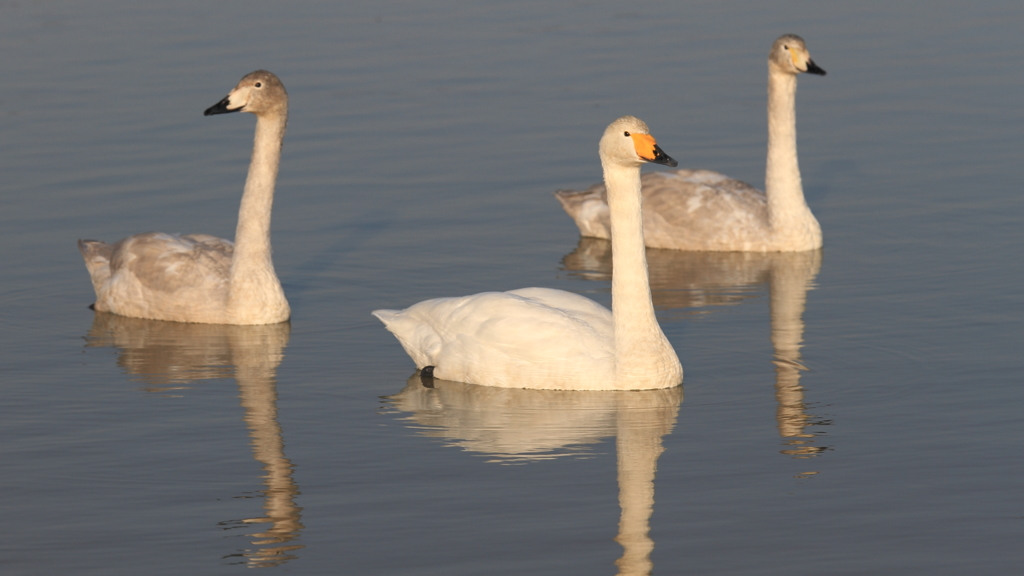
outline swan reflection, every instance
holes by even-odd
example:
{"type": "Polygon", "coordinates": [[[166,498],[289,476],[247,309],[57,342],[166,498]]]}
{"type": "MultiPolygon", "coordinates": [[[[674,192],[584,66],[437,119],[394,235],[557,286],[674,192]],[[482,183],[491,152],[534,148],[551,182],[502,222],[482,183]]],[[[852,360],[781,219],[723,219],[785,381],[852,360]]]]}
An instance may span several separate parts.
{"type": "Polygon", "coordinates": [[[293,500],[300,493],[292,477],[293,465],[285,456],[282,432],[277,420],[276,370],[283,358],[283,350],[288,342],[291,327],[288,323],[254,326],[195,324],[145,320],[98,312],[86,337],[87,347],[115,347],[119,352],[117,362],[126,372],[144,383],[147,391],[158,392],[186,389],[190,383],[206,379],[235,378],[255,458],[263,465],[265,489],[264,494],[265,516],[221,522],[222,526],[232,527],[253,524],[270,524],[266,530],[249,535],[255,548],[231,555],[243,557],[250,567],[278,566],[296,557],[293,552],[304,546],[290,543],[297,538],[302,529],[301,510],[293,500]]]}
{"type": "MultiPolygon", "coordinates": [[[[786,444],[781,453],[800,458],[807,458],[828,450],[828,446],[814,446],[813,439],[819,435],[808,430],[810,426],[830,424],[808,413],[800,378],[806,368],[801,362],[804,323],[802,318],[806,303],[806,294],[813,286],[821,265],[821,250],[785,253],[704,252],[646,249],[654,305],[661,315],[668,317],[710,313],[710,307],[737,304],[757,296],[766,285],[770,296],[771,341],[774,349],[776,412],[777,429],[786,444]]],[[[577,248],[562,259],[563,268],[572,279],[610,281],[612,268],[610,242],[599,239],[581,237],[577,248]]]]}
{"type": "Polygon", "coordinates": [[[386,398],[394,409],[408,414],[404,419],[422,435],[446,439],[448,445],[485,455],[495,462],[521,462],[584,454],[588,447],[611,435],[616,438],[619,497],[621,512],[617,541],[625,549],[617,564],[621,576],[649,575],[652,570],[650,555],[655,545],[649,536],[649,523],[654,503],[654,483],[657,461],[663,450],[662,437],[672,432],[683,396],[682,387],[644,391],[559,391],[499,388],[430,379],[422,382],[418,373],[412,377],[402,391],[386,398]]]}

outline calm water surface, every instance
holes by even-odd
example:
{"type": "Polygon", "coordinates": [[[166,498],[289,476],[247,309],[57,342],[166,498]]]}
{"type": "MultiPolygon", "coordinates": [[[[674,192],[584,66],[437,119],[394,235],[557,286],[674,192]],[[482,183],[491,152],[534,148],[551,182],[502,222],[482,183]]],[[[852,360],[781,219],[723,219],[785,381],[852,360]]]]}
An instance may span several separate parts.
{"type": "Polygon", "coordinates": [[[1024,9],[1019,2],[892,2],[874,5],[720,2],[709,8],[671,3],[395,1],[326,4],[233,3],[13,2],[0,5],[0,48],[5,53],[0,228],[4,269],[0,351],[4,574],[231,574],[250,566],[307,574],[473,575],[478,574],[1011,574],[1024,562],[1024,426],[1022,161],[1024,9]],[[598,181],[597,139],[610,120],[628,113],[646,119],[664,149],[686,167],[715,169],[761,186],[764,167],[765,56],[775,36],[801,33],[827,77],[801,77],[798,99],[800,158],[807,198],[826,234],[823,251],[796,255],[649,253],[654,297],[663,328],[684,361],[684,387],[649,393],[566,393],[489,389],[446,382],[424,389],[399,345],[368,312],[433,297],[536,285],[579,291],[608,305],[611,264],[606,243],[580,240],[550,193],[598,181]],[[275,263],[295,312],[290,324],[266,327],[195,326],[127,319],[91,312],[92,289],[74,242],[81,237],[111,240],[150,230],[232,236],[255,123],[249,115],[202,117],[243,75],[257,67],[276,71],[291,92],[291,114],[274,214],[275,263]]]}

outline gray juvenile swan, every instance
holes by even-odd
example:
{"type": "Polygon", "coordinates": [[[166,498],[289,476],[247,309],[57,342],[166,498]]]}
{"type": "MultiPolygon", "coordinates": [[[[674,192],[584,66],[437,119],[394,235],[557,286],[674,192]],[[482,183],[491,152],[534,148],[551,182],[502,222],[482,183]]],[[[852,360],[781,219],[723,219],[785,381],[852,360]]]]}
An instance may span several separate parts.
{"type": "Polygon", "coordinates": [[[271,324],[289,320],[290,309],[271,259],[270,231],[271,211],[288,111],[288,97],[282,82],[271,72],[259,70],[245,76],[225,98],[204,112],[206,116],[232,112],[249,112],[257,117],[253,153],[241,203],[234,242],[204,234],[176,235],[154,232],[130,236],[112,245],[93,240],[79,240],[78,244],[96,291],[95,310],[132,317],[183,322],[250,325],[271,324]]]}
{"type": "Polygon", "coordinates": [[[433,375],[441,379],[498,387],[571,390],[632,390],[676,387],[682,380],[682,366],[657,321],[651,298],[643,240],[640,188],[640,166],[647,162],[678,165],[659,148],[642,120],[626,115],[609,125],[600,141],[599,152],[609,195],[613,232],[611,240],[615,269],[612,278],[612,311],[578,294],[547,288],[527,288],[506,292],[487,292],[464,297],[427,300],[403,310],[378,310],[373,312],[398,339],[419,369],[433,367],[433,375]]]}
{"type": "MultiPolygon", "coordinates": [[[[825,75],[825,71],[813,62],[801,37],[787,33],[773,43],[768,60],[768,150],[764,193],[743,182],[712,171],[700,170],[649,173],[642,177],[644,205],[644,232],[646,245],[655,248],[707,251],[800,251],[820,248],[823,244],[820,226],[805,202],[797,158],[795,102],[798,73],[825,75]]],[[[582,236],[604,238],[610,237],[609,215],[604,184],[598,184],[584,191],[563,190],[554,193],[565,210],[575,221],[582,236]]]]}

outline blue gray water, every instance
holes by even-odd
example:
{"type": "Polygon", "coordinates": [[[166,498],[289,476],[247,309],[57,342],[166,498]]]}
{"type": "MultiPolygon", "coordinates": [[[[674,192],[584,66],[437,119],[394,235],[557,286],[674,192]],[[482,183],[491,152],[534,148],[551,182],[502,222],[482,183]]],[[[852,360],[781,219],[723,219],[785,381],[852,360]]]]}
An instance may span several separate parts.
{"type": "Polygon", "coordinates": [[[507,574],[857,574],[944,575],[1017,573],[1024,559],[1023,286],[1024,8],[1019,2],[745,3],[726,0],[702,7],[676,3],[355,0],[347,3],[197,2],[10,2],[0,5],[0,53],[4,54],[0,150],[0,249],[4,270],[0,332],[1,573],[108,575],[230,574],[249,566],[306,574],[498,575],[507,574]],[[490,390],[450,383],[423,389],[402,349],[368,312],[434,297],[536,285],[573,290],[609,304],[607,244],[581,241],[550,192],[587,186],[601,178],[595,146],[606,124],[625,113],[640,116],[680,166],[714,169],[761,186],[764,166],[766,53],[774,37],[800,33],[827,77],[801,77],[798,98],[799,148],[805,191],[826,235],[823,251],[796,256],[705,255],[650,251],[658,316],[686,369],[683,389],[642,394],[550,393],[490,390]],[[176,325],[97,315],[76,239],[108,239],[151,230],[232,236],[252,138],[253,117],[201,115],[256,67],[276,71],[291,93],[291,113],[273,220],[275,263],[294,311],[290,325],[254,328],[176,325]]]}

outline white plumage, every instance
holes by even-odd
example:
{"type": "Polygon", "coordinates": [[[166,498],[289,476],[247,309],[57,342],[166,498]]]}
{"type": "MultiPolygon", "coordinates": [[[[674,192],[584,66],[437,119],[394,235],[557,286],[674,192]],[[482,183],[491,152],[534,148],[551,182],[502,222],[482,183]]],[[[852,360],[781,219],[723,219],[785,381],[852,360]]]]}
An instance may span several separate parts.
{"type": "Polygon", "coordinates": [[[600,142],[600,155],[611,203],[612,247],[616,265],[612,290],[613,311],[577,294],[546,288],[527,288],[506,292],[488,292],[464,297],[427,300],[400,311],[380,310],[373,312],[398,339],[418,368],[432,367],[436,378],[484,385],[518,388],[580,390],[622,390],[676,387],[682,380],[682,369],[677,356],[658,325],[651,300],[641,226],[640,167],[645,161],[677,165],[659,149],[643,121],[627,115],[610,124],[600,142]]]}

